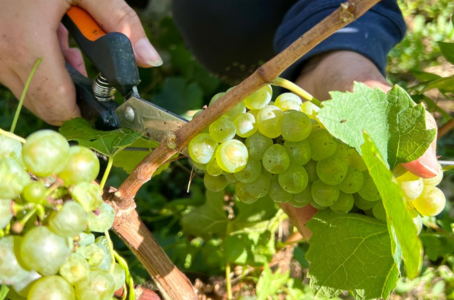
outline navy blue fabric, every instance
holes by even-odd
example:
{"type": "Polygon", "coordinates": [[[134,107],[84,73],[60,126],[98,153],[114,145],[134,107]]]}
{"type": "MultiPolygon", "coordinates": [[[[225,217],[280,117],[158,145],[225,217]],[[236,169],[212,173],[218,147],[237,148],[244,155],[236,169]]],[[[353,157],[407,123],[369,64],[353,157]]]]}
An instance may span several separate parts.
{"type": "MultiPolygon", "coordinates": [[[[315,55],[335,50],[349,50],[359,53],[368,58],[376,65],[384,76],[385,72],[388,52],[399,42],[403,39],[406,31],[406,26],[399,8],[395,0],[383,0],[357,20],[338,31],[315,47],[284,73],[284,77],[293,80],[298,76],[304,62],[315,55]]],[[[275,51],[280,52],[340,6],[346,0],[299,0],[287,13],[275,36],[274,41],[275,51]]]]}

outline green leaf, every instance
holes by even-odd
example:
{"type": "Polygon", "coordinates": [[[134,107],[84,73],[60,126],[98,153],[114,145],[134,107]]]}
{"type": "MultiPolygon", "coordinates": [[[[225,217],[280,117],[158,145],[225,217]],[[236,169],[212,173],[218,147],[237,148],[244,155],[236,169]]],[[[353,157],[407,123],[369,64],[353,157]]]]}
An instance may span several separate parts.
{"type": "Polygon", "coordinates": [[[123,168],[125,172],[129,174],[133,171],[136,166],[150,153],[152,149],[157,147],[159,144],[153,141],[143,138],[139,138],[127,147],[138,148],[142,148],[150,150],[148,151],[130,151],[127,149],[120,152],[115,155],[114,162],[114,166],[123,168]]]}
{"type": "Polygon", "coordinates": [[[411,72],[415,77],[417,79],[424,82],[427,81],[432,81],[441,78],[439,75],[422,71],[416,70],[411,70],[411,72]]]}
{"type": "Polygon", "coordinates": [[[247,234],[243,233],[239,233],[228,236],[223,243],[223,254],[226,261],[236,264],[243,265],[261,266],[270,262],[275,251],[274,242],[274,236],[270,231],[266,231],[262,233],[255,232],[247,234]]]}
{"type": "Polygon", "coordinates": [[[452,64],[454,64],[454,43],[437,42],[443,55],[446,59],[446,60],[452,64]]]}
{"type": "Polygon", "coordinates": [[[6,299],[6,297],[9,291],[9,288],[5,285],[1,285],[0,292],[0,300],[2,300],[6,299]]]}
{"type": "Polygon", "coordinates": [[[387,298],[396,285],[399,273],[391,252],[391,242],[386,224],[370,217],[352,213],[342,215],[326,210],[318,213],[308,222],[307,226],[313,233],[309,242],[310,246],[306,257],[311,263],[309,274],[313,290],[316,297],[335,297],[345,290],[351,291],[357,299],[387,298]]]}
{"type": "Polygon", "coordinates": [[[290,271],[285,272],[287,273],[282,273],[279,269],[272,273],[270,267],[265,263],[263,272],[262,272],[256,287],[257,296],[257,300],[265,300],[270,296],[275,294],[289,279],[290,271]]]}
{"type": "MultiPolygon", "coordinates": [[[[388,224],[392,225],[399,243],[406,268],[408,277],[411,278],[418,276],[422,261],[422,246],[417,234],[417,230],[406,206],[404,196],[401,189],[397,183],[393,178],[392,172],[388,169],[372,139],[367,133],[363,133],[365,142],[362,148],[363,158],[368,168],[369,172],[377,187],[387,214],[388,224]]],[[[393,234],[391,231],[390,238],[393,238],[393,234]]]]}
{"type": "Polygon", "coordinates": [[[67,140],[79,142],[79,145],[87,147],[97,151],[109,157],[114,157],[117,153],[133,143],[141,137],[141,133],[126,129],[119,129],[111,131],[102,131],[94,129],[89,122],[81,118],[76,118],[65,122],[59,130],[60,132],[67,140]]]}
{"type": "Polygon", "coordinates": [[[443,92],[454,92],[454,75],[448,77],[440,78],[429,83],[419,92],[423,93],[429,90],[436,88],[443,92]]]}
{"type": "Polygon", "coordinates": [[[332,100],[323,102],[323,107],[318,113],[318,118],[332,135],[353,147],[361,154],[361,146],[364,142],[362,133],[365,129],[375,142],[380,153],[390,167],[394,168],[398,163],[408,162],[417,159],[426,151],[436,135],[436,130],[426,130],[425,117],[425,111],[422,105],[415,105],[411,98],[403,89],[396,85],[386,94],[378,89],[372,89],[361,83],[354,83],[354,93],[331,92],[332,100]]]}

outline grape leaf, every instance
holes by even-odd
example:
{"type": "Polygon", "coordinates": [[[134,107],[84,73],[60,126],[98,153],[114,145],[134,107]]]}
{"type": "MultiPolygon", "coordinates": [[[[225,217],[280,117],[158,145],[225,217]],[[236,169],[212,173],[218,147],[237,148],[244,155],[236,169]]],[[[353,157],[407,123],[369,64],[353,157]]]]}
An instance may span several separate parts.
{"type": "Polygon", "coordinates": [[[141,148],[150,150],[148,151],[133,151],[125,150],[121,151],[115,155],[114,162],[114,166],[123,168],[129,175],[139,163],[150,153],[152,149],[157,147],[159,144],[156,142],[142,138],[139,138],[127,147],[136,148],[141,148]]]}
{"type": "Polygon", "coordinates": [[[419,158],[428,148],[430,144],[434,139],[436,134],[436,130],[426,130],[425,117],[425,111],[422,105],[415,105],[411,98],[403,89],[396,85],[387,94],[378,89],[372,89],[361,83],[354,83],[354,93],[331,92],[332,100],[323,102],[323,106],[318,113],[318,118],[332,135],[353,147],[361,154],[361,146],[364,142],[362,133],[365,129],[375,142],[380,154],[385,160],[391,169],[399,163],[408,162],[419,158]]]}
{"type": "Polygon", "coordinates": [[[237,264],[244,265],[260,266],[271,261],[272,257],[275,252],[274,241],[274,236],[270,231],[266,231],[262,233],[255,232],[247,234],[239,233],[228,236],[223,242],[223,255],[226,261],[237,264]]]}
{"type": "Polygon", "coordinates": [[[6,299],[6,297],[9,291],[9,288],[5,285],[1,285],[0,290],[0,300],[2,300],[6,299]]]}
{"type": "Polygon", "coordinates": [[[127,129],[120,129],[109,131],[102,131],[94,129],[87,120],[80,118],[76,118],[71,120],[64,122],[62,127],[59,130],[62,135],[68,140],[72,141],[76,141],[81,145],[97,151],[109,157],[114,157],[117,153],[133,143],[140,138],[143,134],[127,129]]]}
{"type": "Polygon", "coordinates": [[[450,76],[448,77],[440,78],[430,82],[419,92],[423,93],[429,90],[436,88],[444,92],[454,92],[454,86],[453,88],[454,82],[454,76],[450,76]]]}
{"type": "Polygon", "coordinates": [[[270,296],[275,294],[289,279],[290,271],[283,273],[278,269],[272,274],[270,267],[265,263],[264,269],[260,276],[256,289],[257,289],[257,296],[256,300],[265,300],[270,296]]]}
{"type": "Polygon", "coordinates": [[[454,43],[437,42],[443,55],[446,59],[446,60],[452,64],[454,64],[454,43]]]}
{"type": "MultiPolygon", "coordinates": [[[[403,194],[401,189],[397,183],[393,178],[392,172],[387,168],[386,164],[381,157],[377,148],[369,135],[365,131],[364,136],[365,143],[361,147],[364,160],[368,168],[369,172],[375,183],[378,189],[387,214],[388,224],[392,225],[399,243],[406,268],[408,277],[413,278],[418,276],[422,261],[422,246],[417,234],[417,230],[406,206],[403,194]]],[[[394,238],[392,232],[390,232],[390,239],[394,238]]]]}
{"type": "Polygon", "coordinates": [[[394,261],[391,251],[391,242],[386,223],[381,222],[375,219],[366,216],[353,213],[342,215],[326,210],[318,213],[306,224],[313,234],[309,241],[310,247],[305,257],[311,262],[309,273],[312,288],[316,297],[335,297],[345,290],[351,291],[356,299],[365,299],[386,298],[396,286],[399,273],[398,268],[394,261]]]}

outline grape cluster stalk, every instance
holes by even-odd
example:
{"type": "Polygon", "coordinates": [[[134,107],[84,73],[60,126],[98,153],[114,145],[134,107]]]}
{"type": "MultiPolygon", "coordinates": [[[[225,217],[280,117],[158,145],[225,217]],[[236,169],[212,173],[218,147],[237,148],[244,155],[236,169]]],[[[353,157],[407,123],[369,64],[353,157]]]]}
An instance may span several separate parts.
{"type": "MultiPolygon", "coordinates": [[[[194,167],[204,171],[204,184],[207,189],[216,192],[222,191],[230,184],[234,185],[236,197],[243,202],[251,204],[269,196],[275,203],[288,203],[296,207],[310,205],[319,210],[330,209],[337,214],[345,214],[351,212],[360,212],[385,222],[387,217],[379,192],[360,154],[353,148],[332,136],[317,119],[318,106],[308,101],[303,102],[298,95],[291,93],[283,93],[272,102],[272,87],[268,84],[245,99],[223,115],[190,141],[188,148],[194,167]]],[[[422,227],[422,216],[435,216],[443,210],[446,200],[443,192],[436,187],[442,179],[442,171],[436,178],[424,179],[405,171],[402,167],[395,177],[403,192],[405,201],[419,233],[422,227]]],[[[212,98],[210,105],[219,99],[224,93],[219,93],[212,98]]]]}
{"type": "Polygon", "coordinates": [[[16,139],[0,134],[0,285],[7,285],[10,289],[8,297],[14,299],[34,299],[84,300],[91,299],[110,300],[116,290],[124,287],[126,279],[125,267],[116,262],[110,240],[100,233],[106,233],[113,225],[115,214],[113,208],[103,202],[101,188],[94,181],[98,175],[100,168],[98,158],[90,149],[79,146],[70,146],[64,137],[55,131],[41,130],[30,135],[23,145],[16,139]]]}

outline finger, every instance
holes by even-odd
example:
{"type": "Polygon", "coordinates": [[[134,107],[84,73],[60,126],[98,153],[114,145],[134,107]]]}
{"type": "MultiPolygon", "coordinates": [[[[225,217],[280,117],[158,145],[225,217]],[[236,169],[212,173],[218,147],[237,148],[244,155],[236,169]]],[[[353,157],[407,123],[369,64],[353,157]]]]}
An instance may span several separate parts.
{"type": "Polygon", "coordinates": [[[283,211],[287,214],[291,220],[293,224],[303,236],[305,240],[309,240],[312,234],[312,232],[306,227],[306,223],[317,213],[317,209],[314,208],[310,205],[301,208],[297,208],[287,203],[279,204],[283,211]]]}
{"type": "Polygon", "coordinates": [[[89,12],[105,31],[110,32],[120,32],[128,36],[131,41],[137,62],[139,66],[144,67],[159,66],[163,63],[161,58],[148,39],[139,18],[133,9],[123,0],[88,0],[84,1],[76,1],[74,5],[78,5],[89,12]]]}
{"type": "Polygon", "coordinates": [[[58,38],[60,43],[60,47],[64,57],[67,62],[83,75],[87,77],[87,72],[85,66],[82,53],[78,48],[70,48],[68,42],[69,34],[67,29],[60,23],[57,33],[58,38]]]}

